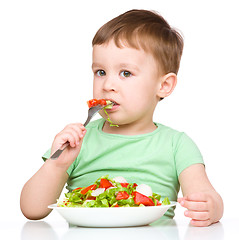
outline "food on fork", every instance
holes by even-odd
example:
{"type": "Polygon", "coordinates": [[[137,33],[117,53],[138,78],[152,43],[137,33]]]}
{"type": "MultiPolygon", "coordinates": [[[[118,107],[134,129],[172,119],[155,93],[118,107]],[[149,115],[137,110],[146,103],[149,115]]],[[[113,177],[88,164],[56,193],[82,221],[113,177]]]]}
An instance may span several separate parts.
{"type": "Polygon", "coordinates": [[[152,192],[151,187],[145,184],[138,185],[135,183],[128,183],[123,177],[109,178],[108,175],[100,177],[93,184],[86,187],[80,187],[75,189],[71,192],[65,193],[65,198],[63,201],[57,200],[57,207],[88,207],[92,208],[99,207],[141,207],[152,206],[169,205],[170,203],[168,197],[165,197],[163,201],[160,202],[161,196],[158,194],[152,192]]]}
{"type": "Polygon", "coordinates": [[[89,108],[99,105],[106,106],[106,109],[107,108],[109,109],[113,107],[113,102],[109,100],[103,99],[92,99],[88,101],[87,102],[89,108]],[[105,105],[109,105],[107,106],[105,105]]]}
{"type": "Polygon", "coordinates": [[[116,103],[110,100],[104,99],[92,99],[88,101],[87,100],[87,104],[89,108],[94,107],[98,105],[105,106],[103,109],[105,114],[106,114],[107,118],[107,120],[110,124],[111,127],[116,126],[114,127],[119,127],[118,125],[114,124],[113,123],[110,118],[108,113],[107,113],[106,109],[112,109],[114,104],[116,103]]]}

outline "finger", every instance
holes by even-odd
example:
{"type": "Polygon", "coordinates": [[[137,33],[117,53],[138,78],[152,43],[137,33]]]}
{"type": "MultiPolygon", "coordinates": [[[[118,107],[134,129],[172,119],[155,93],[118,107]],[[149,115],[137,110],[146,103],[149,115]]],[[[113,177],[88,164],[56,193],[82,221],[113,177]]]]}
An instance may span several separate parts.
{"type": "Polygon", "coordinates": [[[71,129],[77,132],[77,135],[78,133],[79,138],[83,138],[86,132],[86,131],[85,127],[81,124],[79,123],[75,123],[77,124],[72,124],[68,125],[67,129],[71,129]]]}
{"type": "Polygon", "coordinates": [[[190,221],[191,225],[198,227],[206,227],[210,225],[211,225],[211,221],[209,220],[202,221],[198,220],[191,219],[193,220],[190,221]]]}
{"type": "Polygon", "coordinates": [[[86,133],[87,130],[86,129],[82,124],[77,124],[77,127],[79,127],[81,131],[81,138],[83,138],[86,133]]]}
{"type": "Polygon", "coordinates": [[[82,131],[86,129],[83,125],[84,124],[79,123],[76,123],[69,125],[72,126],[82,130],[82,131]]]}
{"type": "Polygon", "coordinates": [[[200,193],[195,193],[187,195],[185,198],[186,200],[191,201],[206,202],[207,200],[207,194],[202,192],[198,192],[200,193]]]}
{"type": "Polygon", "coordinates": [[[188,211],[189,210],[185,211],[184,215],[187,217],[191,218],[191,219],[203,221],[209,220],[210,216],[209,218],[209,213],[208,211],[202,212],[188,211]]]}
{"type": "Polygon", "coordinates": [[[85,135],[87,131],[85,128],[83,131],[83,135],[85,135]]]}
{"type": "Polygon", "coordinates": [[[79,139],[77,135],[77,134],[72,131],[68,131],[67,133],[66,131],[62,134],[62,138],[64,142],[68,142],[67,141],[69,142],[71,147],[75,147],[76,145],[77,138],[79,139]]]}
{"type": "Polygon", "coordinates": [[[195,211],[208,211],[209,209],[208,204],[207,202],[203,202],[193,201],[182,200],[180,203],[180,205],[188,209],[188,210],[195,211]]]}
{"type": "Polygon", "coordinates": [[[177,201],[179,203],[181,203],[183,200],[183,198],[178,198],[177,201]]]}
{"type": "Polygon", "coordinates": [[[180,203],[186,199],[184,197],[180,197],[176,200],[180,203]]]}
{"type": "Polygon", "coordinates": [[[81,128],[79,126],[75,125],[72,125],[68,128],[71,132],[72,130],[72,132],[75,136],[77,140],[78,143],[80,139],[83,138],[83,132],[81,128]]]}
{"type": "Polygon", "coordinates": [[[82,131],[86,130],[85,126],[83,124],[79,124],[79,128],[80,127],[82,131]]]}

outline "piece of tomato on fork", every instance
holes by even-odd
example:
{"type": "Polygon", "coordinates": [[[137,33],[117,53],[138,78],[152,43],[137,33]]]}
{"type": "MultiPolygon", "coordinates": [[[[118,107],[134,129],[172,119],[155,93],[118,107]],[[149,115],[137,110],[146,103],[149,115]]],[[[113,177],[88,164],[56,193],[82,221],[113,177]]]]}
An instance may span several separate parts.
{"type": "Polygon", "coordinates": [[[107,105],[106,99],[92,99],[88,101],[87,102],[89,108],[99,105],[105,106],[106,105],[107,105]]]}

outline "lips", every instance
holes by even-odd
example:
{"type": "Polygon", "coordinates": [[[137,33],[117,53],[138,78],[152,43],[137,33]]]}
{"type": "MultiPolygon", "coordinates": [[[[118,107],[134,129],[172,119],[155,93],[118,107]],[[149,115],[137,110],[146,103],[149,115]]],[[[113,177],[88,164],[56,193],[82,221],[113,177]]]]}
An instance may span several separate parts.
{"type": "Polygon", "coordinates": [[[118,103],[113,99],[109,99],[111,98],[107,99],[108,100],[112,102],[113,104],[112,108],[108,109],[107,108],[107,112],[113,112],[118,109],[118,107],[121,105],[118,103]]]}
{"type": "Polygon", "coordinates": [[[112,102],[113,104],[113,106],[118,105],[119,105],[115,100],[111,99],[106,99],[112,102]]]}

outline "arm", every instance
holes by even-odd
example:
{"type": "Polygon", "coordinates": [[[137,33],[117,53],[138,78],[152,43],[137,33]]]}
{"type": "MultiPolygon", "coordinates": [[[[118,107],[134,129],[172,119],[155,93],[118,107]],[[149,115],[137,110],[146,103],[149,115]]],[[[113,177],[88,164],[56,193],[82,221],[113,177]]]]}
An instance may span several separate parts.
{"type": "Polygon", "coordinates": [[[53,153],[66,142],[69,141],[71,145],[67,147],[57,160],[48,159],[43,165],[24,186],[21,193],[20,204],[21,210],[24,215],[29,219],[35,220],[45,218],[51,211],[47,206],[53,203],[58,199],[65,184],[68,178],[67,169],[71,165],[78,155],[80,151],[84,135],[85,135],[86,131],[82,124],[71,124],[66,127],[63,131],[58,134],[55,138],[52,145],[52,150],[51,154],[53,153]]]}
{"type": "Polygon", "coordinates": [[[203,165],[201,164],[194,164],[182,171],[179,177],[179,180],[183,194],[184,198],[179,198],[178,201],[183,207],[188,208],[185,212],[185,216],[191,218],[191,224],[195,226],[208,226],[220,220],[223,214],[223,202],[221,197],[215,190],[211,184],[208,178],[203,165]]]}

